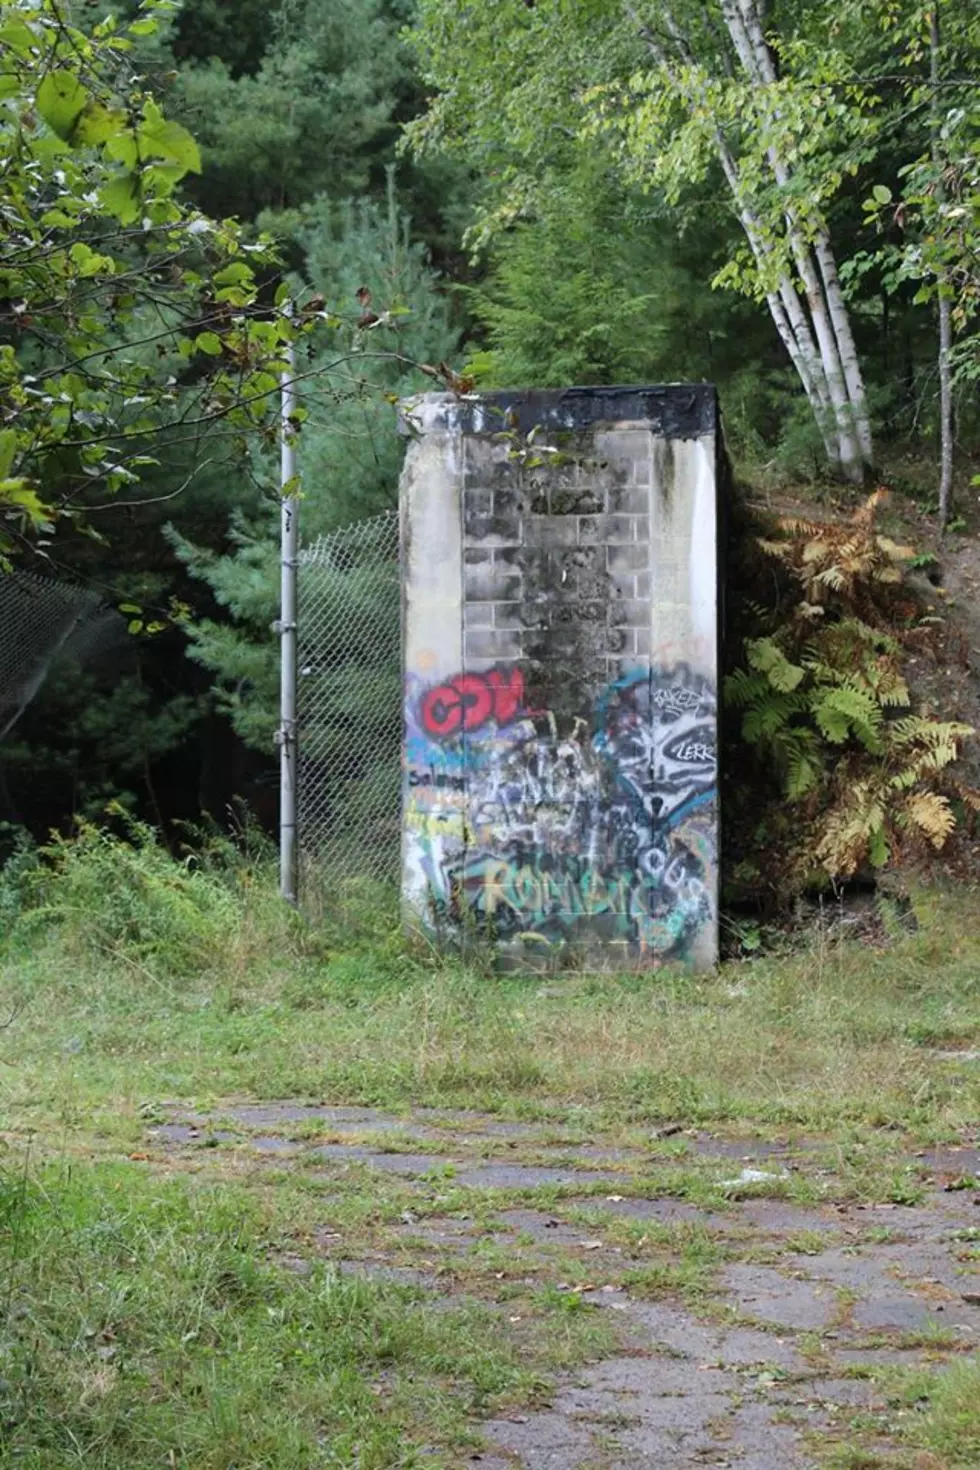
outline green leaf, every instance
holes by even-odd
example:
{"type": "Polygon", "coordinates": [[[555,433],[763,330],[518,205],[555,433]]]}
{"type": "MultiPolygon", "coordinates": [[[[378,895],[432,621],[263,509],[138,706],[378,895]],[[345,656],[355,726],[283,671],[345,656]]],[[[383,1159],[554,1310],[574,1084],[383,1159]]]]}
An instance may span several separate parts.
{"type": "Polygon", "coordinates": [[[253,282],[254,274],[251,268],[243,262],[232,262],[213,276],[213,283],[219,286],[230,285],[239,285],[253,282]]]}
{"type": "Polygon", "coordinates": [[[111,275],[114,271],[114,261],[94,251],[85,242],[76,242],[69,251],[69,257],[74,265],[80,277],[85,278],[103,274],[111,275]]]}
{"type": "Polygon", "coordinates": [[[195,343],[197,350],[212,356],[220,356],[222,349],[221,338],[214,332],[206,331],[196,336],[195,343]]]}
{"type": "Polygon", "coordinates": [[[121,603],[118,609],[121,613],[141,615],[143,611],[142,607],[133,603],[121,603]]]}
{"type": "Polygon", "coordinates": [[[74,228],[77,222],[73,217],[61,209],[53,209],[45,212],[41,218],[41,222],[45,227],[74,228]]]}
{"type": "Polygon", "coordinates": [[[141,196],[138,176],[127,174],[109,180],[100,190],[100,196],[104,207],[109,214],[124,224],[131,224],[140,216],[141,196]]]}
{"type": "Polygon", "coordinates": [[[73,73],[58,69],[47,74],[39,85],[36,96],[37,110],[48,126],[65,142],[71,142],[77,124],[88,103],[90,94],[87,89],[73,73]]]}
{"type": "Polygon", "coordinates": [[[133,21],[128,28],[131,35],[138,36],[147,36],[156,33],[159,28],[158,21],[151,18],[145,18],[133,21]]]}
{"type": "Polygon", "coordinates": [[[71,139],[74,144],[85,146],[95,146],[105,143],[123,130],[126,125],[126,116],[121,112],[111,108],[100,102],[92,100],[85,106],[77,120],[71,139]]]}
{"type": "Polygon", "coordinates": [[[875,202],[879,205],[885,206],[892,201],[892,191],[886,186],[880,184],[875,186],[872,191],[872,195],[875,202]]]}
{"type": "Polygon", "coordinates": [[[14,429],[5,429],[0,435],[0,479],[6,479],[12,468],[18,448],[18,438],[14,429]]]}
{"type": "Polygon", "coordinates": [[[37,527],[44,525],[50,514],[50,510],[40,499],[36,493],[23,478],[0,479],[0,504],[14,505],[37,527]]]}
{"type": "Polygon", "coordinates": [[[10,473],[16,453],[18,442],[16,432],[11,428],[0,432],[0,479],[5,479],[10,473]]]}
{"type": "Polygon", "coordinates": [[[201,172],[201,163],[199,150],[191,134],[179,123],[166,120],[152,99],[145,104],[144,119],[138,130],[140,146],[145,155],[161,158],[181,166],[186,171],[201,172]]]}
{"type": "Polygon", "coordinates": [[[27,24],[22,19],[14,18],[4,23],[0,28],[0,43],[23,55],[28,55],[37,42],[37,37],[27,24]]]}
{"type": "Polygon", "coordinates": [[[127,126],[107,140],[105,147],[105,155],[109,158],[120,163],[128,170],[135,169],[139,161],[139,150],[135,131],[127,126]]]}
{"type": "Polygon", "coordinates": [[[145,169],[143,175],[143,182],[145,191],[158,197],[165,197],[172,193],[176,185],[186,175],[186,169],[179,165],[173,164],[152,164],[145,169]]]}

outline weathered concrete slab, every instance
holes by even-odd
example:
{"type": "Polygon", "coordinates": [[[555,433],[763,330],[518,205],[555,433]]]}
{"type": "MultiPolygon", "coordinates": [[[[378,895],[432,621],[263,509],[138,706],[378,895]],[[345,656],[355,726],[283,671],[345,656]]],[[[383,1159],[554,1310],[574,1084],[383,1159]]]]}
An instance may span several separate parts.
{"type": "Polygon", "coordinates": [[[718,953],[717,695],[719,628],[718,569],[719,478],[722,462],[715,391],[701,384],[665,387],[423,396],[402,405],[410,442],[401,483],[404,592],[405,704],[403,890],[407,915],[439,939],[464,940],[477,931],[516,964],[544,968],[567,961],[630,969],[676,959],[711,967],[718,953]]]}
{"type": "MultiPolygon", "coordinates": [[[[555,1144],[554,1129],[509,1122],[467,1110],[418,1109],[399,1117],[374,1109],[275,1103],[218,1105],[210,1115],[173,1109],[171,1120],[147,1127],[148,1140],[162,1150],[192,1154],[195,1169],[251,1153],[255,1170],[295,1167],[338,1184],[337,1196],[316,1196],[318,1222],[309,1235],[269,1254],[284,1271],[306,1274],[317,1260],[421,1293],[434,1310],[448,1310],[463,1291],[477,1290],[503,1314],[512,1313],[515,1290],[533,1298],[542,1286],[577,1297],[576,1310],[600,1312],[616,1329],[616,1352],[559,1383],[548,1406],[498,1418],[484,1425],[488,1448],[466,1462],[480,1470],[685,1470],[697,1465],[736,1470],[818,1470],[819,1459],[807,1446],[829,1435],[846,1442],[854,1424],[875,1423],[886,1411],[876,1377],[897,1365],[938,1371],[980,1343],[979,1273],[973,1254],[980,1190],[932,1186],[920,1205],[799,1204],[783,1199],[733,1199],[711,1211],[682,1198],[656,1197],[648,1153],[601,1139],[555,1144]],[[721,1254],[689,1302],[665,1288],[657,1300],[641,1294],[630,1271],[648,1261],[678,1260],[691,1242],[721,1254]],[[350,1165],[393,1176],[379,1197],[392,1201],[362,1239],[343,1215],[350,1165]],[[395,1151],[392,1143],[435,1136],[451,1152],[395,1151]],[[557,1187],[547,1206],[519,1203],[524,1190],[557,1187]],[[629,1241],[609,1239],[623,1219],[639,1222],[629,1241]]],[[[819,1141],[750,1141],[699,1133],[695,1152],[729,1162],[779,1168],[791,1147],[794,1167],[821,1181],[819,1141]]],[[[887,1464],[895,1448],[884,1431],[873,1442],[874,1455],[887,1464]]]]}

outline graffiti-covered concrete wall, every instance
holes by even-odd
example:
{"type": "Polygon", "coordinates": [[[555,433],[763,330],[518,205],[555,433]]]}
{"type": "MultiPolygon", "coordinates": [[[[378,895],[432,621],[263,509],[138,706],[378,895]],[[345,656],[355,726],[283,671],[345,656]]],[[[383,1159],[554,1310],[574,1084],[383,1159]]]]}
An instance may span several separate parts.
{"type": "Polygon", "coordinates": [[[405,713],[403,894],[409,915],[437,933],[486,931],[508,954],[528,963],[565,959],[628,967],[677,959],[710,966],[717,954],[718,866],[717,724],[718,631],[717,500],[719,444],[715,393],[706,384],[680,387],[487,394],[475,399],[428,394],[402,407],[409,443],[401,489],[404,578],[405,713]]]}

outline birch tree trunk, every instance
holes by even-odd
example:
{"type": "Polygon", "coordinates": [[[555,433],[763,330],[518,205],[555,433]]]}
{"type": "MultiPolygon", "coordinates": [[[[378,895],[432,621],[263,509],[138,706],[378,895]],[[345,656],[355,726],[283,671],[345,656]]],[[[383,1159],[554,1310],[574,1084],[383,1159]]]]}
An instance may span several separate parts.
{"type": "MultiPolygon", "coordinates": [[[[865,390],[847,308],[843,296],[829,234],[822,219],[805,221],[788,204],[784,210],[787,237],[806,297],[819,346],[838,431],[842,464],[850,479],[861,480],[871,467],[873,449],[865,390]]],[[[747,76],[756,87],[774,87],[778,80],[772,54],[765,37],[761,0],[722,0],[722,11],[735,51],[747,76]]],[[[778,188],[788,192],[792,179],[791,171],[775,145],[768,146],[767,158],[778,188]]]]}
{"type": "MultiPolygon", "coordinates": [[[[792,282],[785,276],[777,290],[767,293],[767,304],[778,333],[796,370],[814,414],[829,462],[835,470],[842,468],[842,451],[839,436],[831,426],[831,404],[826,375],[803,308],[792,282]]],[[[766,251],[762,231],[744,198],[745,192],[736,162],[720,130],[716,130],[716,144],[724,173],[732,194],[739,220],[760,270],[765,271],[767,266],[766,251]]]]}
{"type": "MultiPolygon", "coordinates": [[[[952,326],[951,301],[944,291],[944,281],[940,277],[938,300],[939,322],[939,341],[938,368],[940,395],[940,475],[938,495],[938,515],[940,530],[944,529],[949,519],[952,497],[953,448],[952,397],[952,326]]],[[[930,13],[931,151],[936,177],[937,204],[943,205],[941,130],[938,88],[941,77],[941,36],[938,0],[930,13]]]]}
{"type": "MultiPolygon", "coordinates": [[[[802,222],[788,202],[782,211],[787,243],[804,294],[805,304],[788,269],[777,270],[778,286],[766,294],[770,312],[811,404],[831,465],[841,468],[850,480],[861,483],[871,466],[872,446],[863,380],[828,233],[823,219],[802,222]]],[[[721,0],[722,15],[741,68],[755,88],[773,86],[778,82],[772,55],[765,39],[762,0],[721,0]]],[[[765,223],[755,211],[737,163],[719,125],[714,128],[716,146],[739,219],[763,279],[773,275],[774,248],[767,243],[765,223]]],[[[696,76],[699,67],[669,2],[658,7],[658,16],[690,74],[696,76]]],[[[625,9],[675,87],[685,92],[663,46],[640,20],[630,0],[625,0],[625,9]]],[[[776,185],[788,195],[793,176],[774,145],[769,145],[765,155],[776,185]]],[[[687,85],[687,101],[708,111],[710,102],[703,84],[695,96],[687,85]]]]}
{"type": "MultiPolygon", "coordinates": [[[[766,299],[774,324],[799,378],[818,425],[827,458],[834,470],[844,470],[852,478],[861,474],[856,445],[845,424],[842,435],[840,403],[843,394],[839,381],[832,389],[811,321],[788,272],[782,271],[776,289],[767,292],[766,299]]],[[[766,243],[764,227],[753,210],[735,158],[719,126],[714,129],[716,150],[734,203],[736,213],[762,277],[771,275],[771,252],[766,243]]],[[[657,63],[692,106],[706,106],[704,91],[692,93],[690,86],[683,86],[664,46],[641,21],[630,0],[625,0],[624,8],[648,46],[657,63]]],[[[683,34],[668,5],[660,13],[681,60],[693,69],[696,65],[683,34]]]]}

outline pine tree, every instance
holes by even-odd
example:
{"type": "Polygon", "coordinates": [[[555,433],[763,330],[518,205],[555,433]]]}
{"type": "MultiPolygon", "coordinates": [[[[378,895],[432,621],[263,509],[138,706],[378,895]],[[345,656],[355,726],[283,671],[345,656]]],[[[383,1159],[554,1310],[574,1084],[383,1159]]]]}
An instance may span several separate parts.
{"type": "MultiPolygon", "coordinates": [[[[336,205],[322,198],[305,209],[295,238],[305,254],[307,283],[324,296],[327,308],[356,317],[358,288],[366,286],[376,307],[407,307],[407,314],[394,316],[395,329],[349,327],[346,342],[355,355],[333,374],[326,369],[338,356],[334,339],[304,369],[316,374],[299,395],[308,416],[299,438],[298,464],[302,486],[300,512],[304,541],[397,504],[398,478],[403,449],[391,400],[426,387],[426,380],[408,365],[385,356],[394,353],[409,361],[438,361],[453,354],[456,343],[448,306],[421,245],[411,240],[409,222],[399,209],[391,176],[385,206],[362,201],[336,205]]],[[[214,672],[219,699],[242,739],[255,749],[271,751],[278,701],[278,647],[270,628],[277,612],[279,591],[278,465],[269,454],[255,458],[254,473],[267,489],[264,503],[254,514],[237,513],[231,524],[232,551],[218,555],[171,531],[171,542],[191,574],[205,583],[230,622],[208,618],[189,626],[190,656],[214,672]]]]}
{"type": "Polygon", "coordinates": [[[466,300],[483,331],[483,345],[469,366],[486,386],[553,386],[729,377],[766,353],[770,335],[755,328],[751,313],[740,303],[711,297],[702,290],[722,257],[718,230],[702,215],[695,230],[680,230],[657,199],[642,196],[624,187],[599,154],[591,154],[552,174],[528,215],[491,243],[487,280],[465,291],[466,300]],[[727,344],[738,340],[737,355],[727,344]]]}

